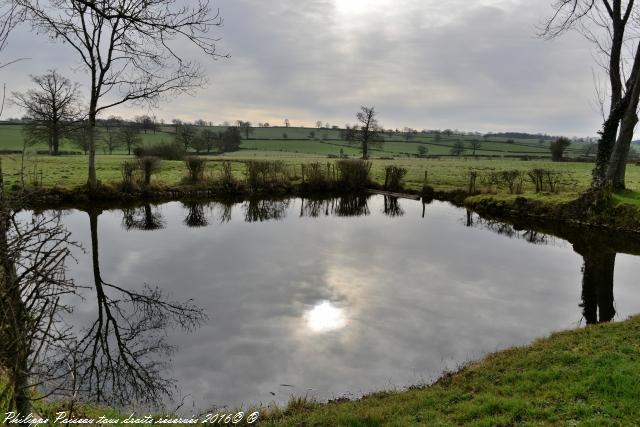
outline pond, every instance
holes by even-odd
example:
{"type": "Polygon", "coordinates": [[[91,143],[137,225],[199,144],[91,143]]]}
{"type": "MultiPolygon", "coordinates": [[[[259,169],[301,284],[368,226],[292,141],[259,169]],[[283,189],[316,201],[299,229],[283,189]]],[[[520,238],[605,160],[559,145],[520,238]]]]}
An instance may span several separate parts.
{"type": "Polygon", "coordinates": [[[327,400],[431,382],[444,372],[496,350],[527,344],[554,331],[602,321],[624,319],[640,311],[639,263],[640,243],[585,231],[525,229],[485,219],[444,202],[429,203],[378,196],[318,200],[301,199],[244,201],[240,203],[204,202],[176,202],[122,209],[65,210],[62,222],[85,251],[73,250],[77,261],[69,263],[69,275],[79,285],[88,285],[81,298],[73,298],[75,325],[92,325],[98,311],[94,287],[96,279],[123,289],[158,289],[172,301],[187,301],[203,310],[204,318],[187,331],[162,324],[162,336],[175,350],[167,361],[165,376],[177,380],[172,402],[184,402],[183,410],[285,402],[292,396],[307,396],[327,400]]]}

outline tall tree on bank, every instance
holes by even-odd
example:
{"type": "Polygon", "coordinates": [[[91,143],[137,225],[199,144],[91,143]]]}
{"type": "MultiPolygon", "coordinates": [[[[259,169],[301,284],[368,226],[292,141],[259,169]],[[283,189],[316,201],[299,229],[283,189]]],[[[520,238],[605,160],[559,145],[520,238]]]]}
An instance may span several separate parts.
{"type": "Polygon", "coordinates": [[[366,160],[369,156],[369,150],[372,145],[382,145],[382,140],[380,137],[380,127],[377,121],[375,107],[371,107],[361,106],[361,111],[357,113],[357,117],[359,129],[356,133],[355,138],[355,142],[359,144],[362,152],[362,158],[366,160]]]}
{"type": "Polygon", "coordinates": [[[209,0],[192,0],[182,6],[173,0],[13,0],[35,31],[62,42],[73,49],[79,57],[81,66],[88,72],[90,89],[88,119],[90,134],[88,173],[88,186],[93,189],[97,185],[95,160],[96,148],[96,116],[109,108],[129,102],[147,103],[155,106],[163,95],[189,92],[206,84],[206,79],[199,65],[181,57],[177,49],[186,43],[197,48],[208,57],[218,57],[215,44],[218,40],[210,36],[211,29],[222,24],[218,14],[212,10],[209,0]]]}
{"type": "Polygon", "coordinates": [[[43,75],[30,77],[37,87],[24,93],[13,93],[13,102],[25,110],[27,115],[31,120],[25,127],[26,138],[32,142],[47,142],[50,155],[58,155],[60,142],[64,138],[69,136],[75,123],[81,119],[80,94],[78,86],[53,69],[43,75]]]}
{"type": "Polygon", "coordinates": [[[634,129],[638,121],[637,110],[640,97],[640,45],[637,41],[637,32],[640,28],[637,19],[638,9],[634,0],[560,0],[553,4],[554,13],[545,26],[542,33],[546,38],[553,38],[569,30],[577,30],[596,46],[603,59],[602,64],[609,77],[609,108],[601,131],[593,177],[592,187],[597,190],[607,187],[622,190],[625,186],[626,165],[634,129]],[[631,64],[631,68],[625,70],[625,64],[631,64]],[[625,56],[625,52],[630,52],[629,57],[625,56]]]}

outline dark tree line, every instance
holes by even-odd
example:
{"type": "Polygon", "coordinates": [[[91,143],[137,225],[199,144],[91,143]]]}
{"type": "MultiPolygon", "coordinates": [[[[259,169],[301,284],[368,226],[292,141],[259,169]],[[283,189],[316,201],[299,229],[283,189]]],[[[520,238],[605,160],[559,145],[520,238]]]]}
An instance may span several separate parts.
{"type": "Polygon", "coordinates": [[[192,149],[198,153],[205,152],[208,154],[215,150],[220,153],[238,151],[240,148],[242,137],[241,132],[241,128],[236,126],[230,126],[220,133],[214,130],[206,127],[199,130],[195,126],[179,122],[176,126],[175,142],[183,146],[185,151],[192,149]]]}

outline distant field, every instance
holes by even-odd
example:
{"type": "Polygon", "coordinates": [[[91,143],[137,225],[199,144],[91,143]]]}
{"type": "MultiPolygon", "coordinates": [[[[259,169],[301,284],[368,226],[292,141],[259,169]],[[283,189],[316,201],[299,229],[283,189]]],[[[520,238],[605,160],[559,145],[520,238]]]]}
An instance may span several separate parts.
{"type": "MultiPolygon", "coordinates": [[[[494,137],[487,139],[477,136],[441,136],[417,134],[406,141],[403,134],[384,134],[385,141],[382,147],[372,147],[371,154],[376,157],[415,157],[421,145],[425,147],[428,155],[448,156],[452,146],[458,141],[462,141],[466,148],[463,155],[472,155],[473,151],[469,146],[471,140],[481,140],[481,146],[476,151],[477,156],[491,157],[502,156],[510,157],[539,156],[550,157],[548,140],[540,141],[533,139],[514,139],[508,143],[508,138],[494,137]]],[[[248,139],[243,139],[241,150],[272,152],[276,151],[300,154],[326,155],[339,155],[341,150],[346,155],[358,155],[357,147],[341,139],[340,130],[327,129],[270,127],[272,128],[254,128],[248,139]]],[[[0,150],[21,150],[23,146],[22,124],[0,124],[0,150]]],[[[164,125],[157,132],[141,133],[143,144],[154,144],[164,141],[168,142],[174,140],[174,126],[164,125]]],[[[575,157],[583,155],[585,144],[575,143],[566,152],[567,157],[575,157]]],[[[61,144],[61,150],[70,151],[80,151],[66,140],[61,144]]],[[[46,144],[39,144],[28,148],[29,151],[46,150],[46,144]]],[[[98,152],[105,153],[104,144],[99,143],[98,152]]],[[[225,128],[213,126],[213,131],[221,131],[225,128]]],[[[119,149],[114,154],[124,154],[125,150],[119,149]]]]}

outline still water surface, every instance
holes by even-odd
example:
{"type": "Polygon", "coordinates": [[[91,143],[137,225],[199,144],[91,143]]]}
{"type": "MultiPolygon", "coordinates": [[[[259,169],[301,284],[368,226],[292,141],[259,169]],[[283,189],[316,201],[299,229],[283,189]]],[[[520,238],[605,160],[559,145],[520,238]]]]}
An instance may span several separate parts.
{"type": "MultiPolygon", "coordinates": [[[[424,207],[420,202],[377,197],[313,201],[301,199],[247,202],[236,204],[175,202],[132,209],[94,210],[102,280],[125,288],[140,289],[146,284],[159,287],[178,300],[190,299],[205,310],[208,320],[191,333],[168,329],[168,342],[177,346],[168,376],[177,379],[180,391],[175,401],[187,396],[186,405],[202,408],[286,402],[291,395],[306,395],[324,399],[355,397],[371,391],[397,388],[434,380],[445,370],[505,347],[526,344],[553,331],[602,320],[623,319],[640,311],[639,258],[622,252],[639,253],[582,231],[568,240],[484,220],[446,203],[434,202],[424,207]]],[[[78,284],[91,285],[94,279],[89,213],[72,209],[64,215],[64,223],[87,253],[75,252],[78,262],[70,265],[70,274],[78,284]]],[[[96,311],[90,297],[77,303],[74,314],[78,322],[90,322],[96,311]]]]}

